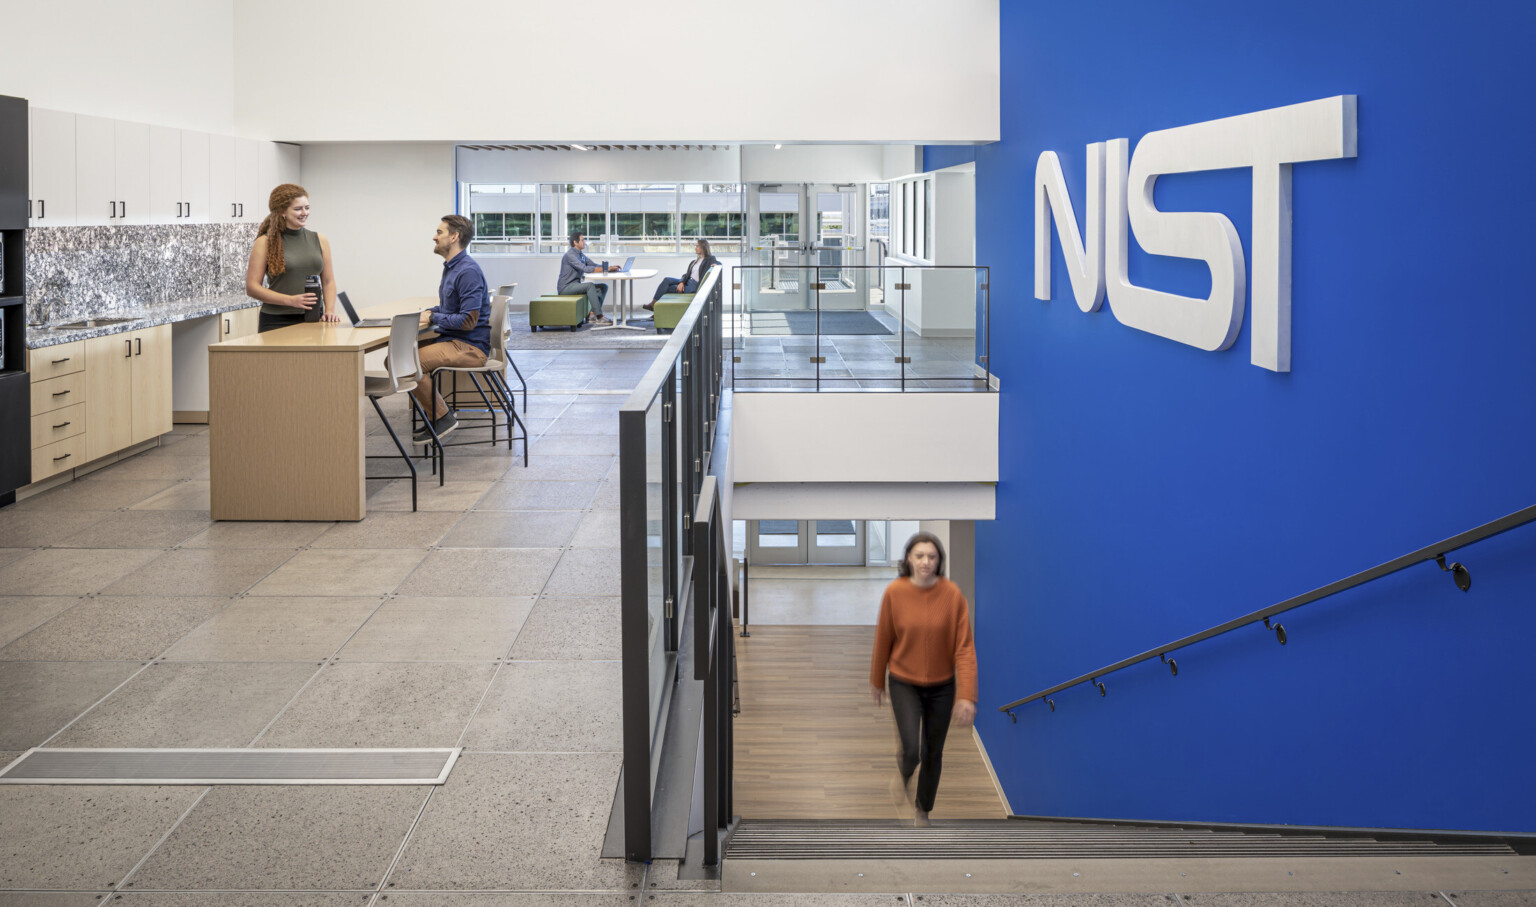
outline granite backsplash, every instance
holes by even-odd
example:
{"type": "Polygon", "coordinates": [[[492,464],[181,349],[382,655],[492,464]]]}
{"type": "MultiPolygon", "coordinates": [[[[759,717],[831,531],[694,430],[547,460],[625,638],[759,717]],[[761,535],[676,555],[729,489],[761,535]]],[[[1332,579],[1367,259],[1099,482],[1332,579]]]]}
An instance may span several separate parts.
{"type": "Polygon", "coordinates": [[[144,312],[164,304],[193,297],[243,293],[245,269],[258,226],[254,224],[167,225],[29,228],[26,235],[26,282],[29,300],[52,302],[51,320],[55,323],[94,316],[144,312]]]}

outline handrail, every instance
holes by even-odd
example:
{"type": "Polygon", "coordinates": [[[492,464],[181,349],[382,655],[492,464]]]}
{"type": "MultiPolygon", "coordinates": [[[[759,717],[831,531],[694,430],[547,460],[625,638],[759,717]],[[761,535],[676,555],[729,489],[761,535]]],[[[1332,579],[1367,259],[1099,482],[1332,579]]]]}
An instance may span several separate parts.
{"type": "Polygon", "coordinates": [[[1261,622],[1276,633],[1278,642],[1283,645],[1288,641],[1282,624],[1271,625],[1270,618],[1427,561],[1435,561],[1442,571],[1451,572],[1458,589],[1469,591],[1471,581],[1469,571],[1460,563],[1445,564],[1445,554],[1503,533],[1536,520],[1536,504],[1434,544],[1303,594],[1141,653],[998,707],[1016,722],[1015,708],[1042,699],[1055,712],[1055,702],[1047,697],[1084,682],[1092,684],[1103,697],[1106,691],[1100,678],[1135,664],[1155,658],[1163,660],[1177,676],[1177,661],[1166,657],[1169,653],[1248,625],[1261,622]]]}

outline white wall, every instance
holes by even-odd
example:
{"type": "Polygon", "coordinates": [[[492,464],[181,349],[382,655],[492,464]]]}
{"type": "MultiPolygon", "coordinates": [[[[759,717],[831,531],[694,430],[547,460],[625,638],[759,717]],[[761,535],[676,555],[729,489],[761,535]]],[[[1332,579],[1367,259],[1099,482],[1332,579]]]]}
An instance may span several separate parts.
{"type": "Polygon", "coordinates": [[[372,140],[645,142],[844,141],[899,142],[996,141],[999,137],[999,0],[840,0],[781,0],[771,5],[692,0],[592,0],[579,4],[465,0],[447,7],[409,0],[235,0],[235,105],[238,130],[295,142],[372,140]],[[299,103],[271,88],[272,60],[286,40],[301,57],[314,103],[299,103]],[[687,50],[676,49],[684,34],[693,37],[687,50]]]}
{"type": "Polygon", "coordinates": [[[784,144],[779,148],[769,145],[748,145],[742,147],[742,178],[744,182],[877,182],[885,179],[885,145],[804,145],[784,144]]]}
{"type": "Polygon", "coordinates": [[[441,217],[454,212],[453,149],[450,144],[424,143],[305,145],[302,155],[302,183],[311,195],[313,228],[324,234],[330,242],[339,288],[347,291],[356,305],[371,305],[406,296],[436,295],[443,260],[433,253],[432,235],[441,217]]]}
{"type": "Polygon", "coordinates": [[[783,483],[759,483],[739,483],[733,487],[731,518],[743,520],[764,519],[957,520],[995,520],[995,485],[986,483],[939,482],[783,483]]]}
{"type": "Polygon", "coordinates": [[[732,398],[732,479],[737,483],[773,482],[777,483],[898,482],[917,483],[996,482],[998,477],[998,395],[987,393],[951,393],[879,394],[825,392],[809,394],[737,393],[732,398]]]}
{"type": "MultiPolygon", "coordinates": [[[[139,2],[103,2],[99,0],[6,0],[4,17],[7,39],[0,60],[0,94],[27,98],[33,106],[222,134],[235,133],[233,40],[234,0],[143,0],[139,2]]],[[[266,138],[265,133],[241,133],[266,138]]]]}

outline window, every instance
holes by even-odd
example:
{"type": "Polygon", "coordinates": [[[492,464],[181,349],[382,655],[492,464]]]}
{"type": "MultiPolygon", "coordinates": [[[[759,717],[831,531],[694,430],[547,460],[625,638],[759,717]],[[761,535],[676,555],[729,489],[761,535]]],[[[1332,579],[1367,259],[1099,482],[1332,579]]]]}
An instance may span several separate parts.
{"type": "Polygon", "coordinates": [[[927,261],[931,259],[931,222],[930,211],[932,204],[933,181],[930,175],[894,183],[894,192],[889,195],[891,244],[893,253],[910,258],[927,261]]]}
{"type": "MultiPolygon", "coordinates": [[[[738,184],[667,183],[475,184],[460,184],[461,211],[467,208],[478,232],[472,253],[564,253],[570,232],[582,231],[587,237],[589,254],[690,254],[697,239],[708,239],[715,254],[739,255],[743,239],[742,187],[738,184]]],[[[798,232],[795,216],[778,228],[798,232]]]]}

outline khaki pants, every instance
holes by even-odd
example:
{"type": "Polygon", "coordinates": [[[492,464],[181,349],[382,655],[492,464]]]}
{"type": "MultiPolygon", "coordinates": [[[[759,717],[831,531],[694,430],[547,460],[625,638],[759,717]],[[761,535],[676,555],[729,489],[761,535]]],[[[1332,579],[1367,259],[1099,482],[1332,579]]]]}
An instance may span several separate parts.
{"type": "Polygon", "coordinates": [[[487,362],[487,354],[467,342],[450,339],[436,341],[420,346],[419,356],[424,377],[413,392],[423,411],[429,413],[434,422],[447,414],[448,408],[441,394],[435,391],[431,376],[435,369],[443,367],[481,367],[487,362]]]}

